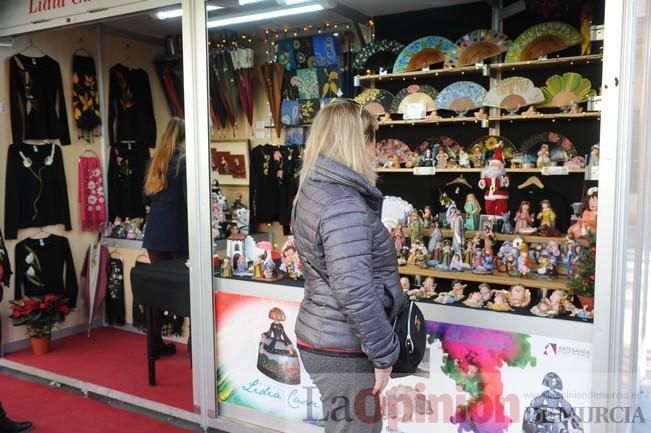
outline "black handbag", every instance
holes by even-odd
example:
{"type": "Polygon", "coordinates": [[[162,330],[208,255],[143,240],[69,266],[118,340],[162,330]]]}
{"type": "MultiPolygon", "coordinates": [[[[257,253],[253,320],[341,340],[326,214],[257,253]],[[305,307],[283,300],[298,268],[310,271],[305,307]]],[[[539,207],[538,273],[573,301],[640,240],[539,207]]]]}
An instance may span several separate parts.
{"type": "Polygon", "coordinates": [[[392,375],[407,375],[412,374],[416,371],[424,356],[426,351],[426,343],[427,339],[425,321],[423,313],[414,301],[408,301],[403,306],[397,315],[393,322],[393,328],[398,338],[400,345],[400,355],[393,367],[392,375]]]}

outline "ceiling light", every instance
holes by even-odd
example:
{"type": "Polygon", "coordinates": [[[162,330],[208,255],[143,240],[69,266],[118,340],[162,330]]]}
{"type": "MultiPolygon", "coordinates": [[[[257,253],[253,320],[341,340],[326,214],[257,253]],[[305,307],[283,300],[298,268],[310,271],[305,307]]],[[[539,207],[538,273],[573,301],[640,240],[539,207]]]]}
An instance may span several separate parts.
{"type": "Polygon", "coordinates": [[[222,18],[208,21],[207,26],[209,28],[213,28],[265,20],[288,16],[301,14],[320,11],[324,9],[323,5],[317,3],[303,6],[288,8],[273,9],[261,12],[251,14],[227,16],[222,18]]]}
{"type": "MultiPolygon", "coordinates": [[[[170,9],[156,12],[155,15],[157,19],[162,20],[173,18],[177,18],[181,16],[183,12],[181,8],[176,9],[170,9]]],[[[206,5],[206,9],[208,12],[220,9],[223,9],[223,7],[211,5],[206,5]]]]}

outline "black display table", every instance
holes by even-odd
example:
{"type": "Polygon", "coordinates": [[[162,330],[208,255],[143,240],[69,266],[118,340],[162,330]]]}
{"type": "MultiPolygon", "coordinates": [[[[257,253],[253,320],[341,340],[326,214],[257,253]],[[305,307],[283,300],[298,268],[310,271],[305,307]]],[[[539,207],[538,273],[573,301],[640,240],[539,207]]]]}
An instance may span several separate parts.
{"type": "Polygon", "coordinates": [[[152,341],[153,310],[166,310],[179,316],[190,317],[190,300],[189,271],[185,264],[185,258],[153,264],[136,266],[131,271],[131,281],[133,297],[136,304],[142,304],[145,310],[147,333],[147,349],[149,384],[153,386],[156,385],[155,370],[155,356],[153,350],[154,341],[152,341]]]}

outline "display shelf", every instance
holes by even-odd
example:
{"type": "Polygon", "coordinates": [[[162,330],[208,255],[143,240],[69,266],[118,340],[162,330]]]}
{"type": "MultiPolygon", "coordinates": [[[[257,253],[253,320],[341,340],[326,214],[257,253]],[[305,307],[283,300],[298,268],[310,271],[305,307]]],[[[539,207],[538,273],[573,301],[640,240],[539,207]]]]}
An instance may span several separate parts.
{"type": "Polygon", "coordinates": [[[114,248],[137,249],[143,249],[143,240],[134,240],[122,239],[107,237],[102,237],[102,244],[108,247],[114,248]]]}
{"type": "Polygon", "coordinates": [[[506,71],[526,70],[549,68],[565,66],[570,66],[594,64],[600,64],[603,60],[603,54],[591,54],[593,55],[581,56],[559,57],[548,59],[521,61],[517,62],[492,64],[488,67],[495,70],[506,71]]]}
{"type": "Polygon", "coordinates": [[[491,274],[476,274],[469,271],[461,272],[435,270],[430,268],[424,269],[419,268],[413,265],[405,265],[398,268],[400,275],[431,277],[452,280],[456,279],[465,281],[494,284],[507,286],[520,285],[527,287],[536,288],[558,289],[567,291],[571,290],[567,286],[567,278],[561,277],[550,279],[541,279],[534,276],[527,278],[517,278],[495,272],[491,274]]]}
{"type": "MultiPolygon", "coordinates": [[[[480,168],[448,168],[444,169],[436,169],[436,173],[480,173],[482,169],[480,168]]],[[[505,172],[511,173],[540,174],[544,176],[543,169],[537,168],[507,168],[505,172]]],[[[378,173],[406,173],[413,174],[413,168],[377,168],[374,170],[378,173]]],[[[585,169],[568,169],[568,174],[585,174],[585,169]]]]}
{"type": "Polygon", "coordinates": [[[402,73],[388,74],[358,75],[360,83],[373,83],[379,81],[402,81],[432,78],[436,78],[440,76],[460,76],[474,74],[481,74],[483,70],[489,66],[485,64],[485,67],[472,65],[458,68],[440,68],[436,69],[415,71],[402,73]]]}
{"type": "MultiPolygon", "coordinates": [[[[546,237],[533,235],[511,234],[494,233],[496,241],[513,241],[517,236],[527,243],[547,243],[552,240],[556,241],[560,244],[564,239],[564,237],[546,237]]],[[[441,229],[442,236],[445,238],[451,238],[453,235],[451,229],[441,229]]],[[[465,231],[465,238],[470,239],[476,235],[477,231],[465,231]]],[[[422,234],[428,238],[431,234],[431,229],[422,229],[422,234]]],[[[409,227],[404,227],[403,230],[406,237],[409,237],[410,233],[409,227]]]]}
{"type": "Polygon", "coordinates": [[[570,113],[540,113],[528,115],[517,114],[515,115],[510,115],[490,116],[488,121],[518,121],[541,120],[561,120],[565,119],[569,121],[573,119],[598,119],[602,116],[600,111],[590,111],[592,112],[570,113]]]}
{"type": "Polygon", "coordinates": [[[478,126],[482,125],[481,119],[475,117],[465,116],[463,117],[442,117],[435,119],[407,120],[397,120],[383,121],[379,122],[379,127],[384,127],[388,126],[392,127],[397,126],[420,126],[427,125],[450,124],[463,124],[472,123],[478,126]]]}

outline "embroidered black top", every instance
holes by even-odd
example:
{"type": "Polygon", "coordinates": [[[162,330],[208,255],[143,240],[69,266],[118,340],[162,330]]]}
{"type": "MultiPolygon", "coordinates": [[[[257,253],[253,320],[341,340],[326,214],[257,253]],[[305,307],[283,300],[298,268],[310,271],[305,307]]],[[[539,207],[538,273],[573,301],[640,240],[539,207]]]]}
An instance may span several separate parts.
{"type": "Polygon", "coordinates": [[[8,150],[6,175],[5,220],[5,235],[7,239],[16,239],[18,229],[30,227],[40,227],[64,223],[66,230],[71,230],[70,214],[66,180],[60,146],[51,143],[39,146],[20,143],[10,145],[8,150]]]}
{"type": "Polygon", "coordinates": [[[67,145],[71,143],[67,116],[66,107],[59,64],[49,56],[33,57],[18,54],[10,59],[10,103],[12,134],[13,142],[17,143],[30,139],[59,139],[62,145],[67,145]]]}
{"type": "Polygon", "coordinates": [[[78,290],[77,278],[68,239],[57,235],[50,235],[46,238],[38,239],[28,238],[16,244],[15,251],[16,268],[15,273],[15,299],[20,299],[25,296],[43,296],[51,293],[69,299],[68,305],[72,308],[76,306],[78,290]]]}
{"type": "Polygon", "coordinates": [[[136,143],[152,148],[156,146],[156,128],[150,84],[147,73],[142,69],[132,69],[118,63],[110,69],[109,98],[109,137],[111,145],[117,142],[126,142],[136,143]]]}

